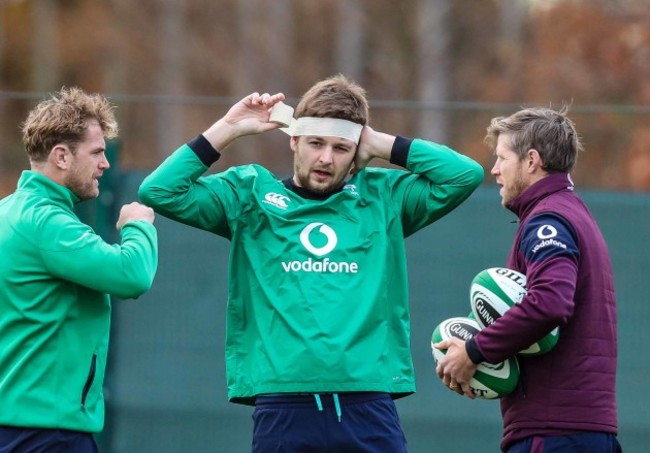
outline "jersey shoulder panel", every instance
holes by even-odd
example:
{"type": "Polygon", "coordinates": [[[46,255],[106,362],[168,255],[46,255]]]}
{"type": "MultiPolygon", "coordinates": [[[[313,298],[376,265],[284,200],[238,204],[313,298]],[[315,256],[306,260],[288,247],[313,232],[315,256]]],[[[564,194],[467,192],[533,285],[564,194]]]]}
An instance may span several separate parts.
{"type": "Polygon", "coordinates": [[[521,238],[520,245],[521,252],[524,254],[528,262],[537,262],[546,260],[553,257],[562,256],[578,257],[579,251],[576,236],[570,223],[562,217],[553,213],[542,213],[533,217],[524,225],[521,238]]]}

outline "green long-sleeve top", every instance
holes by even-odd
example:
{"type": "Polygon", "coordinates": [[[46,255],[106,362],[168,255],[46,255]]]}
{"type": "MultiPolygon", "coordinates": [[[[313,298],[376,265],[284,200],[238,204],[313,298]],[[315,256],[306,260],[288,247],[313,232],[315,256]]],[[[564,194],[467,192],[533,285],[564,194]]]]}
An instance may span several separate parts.
{"type": "Polygon", "coordinates": [[[256,395],[267,393],[377,391],[402,396],[415,391],[414,373],[410,349],[408,280],[404,238],[449,213],[472,193],[483,180],[483,169],[477,162],[446,147],[426,141],[397,138],[390,161],[403,164],[407,170],[367,168],[350,179],[340,191],[324,199],[304,198],[260,165],[237,166],[215,175],[203,175],[219,155],[202,136],[190,144],[181,147],[144,181],[139,190],[141,200],[165,216],[231,240],[226,342],[226,361],[229,398],[234,402],[251,403],[256,395]]]}
{"type": "Polygon", "coordinates": [[[151,287],[156,270],[158,255],[156,230],[151,223],[144,221],[127,222],[121,229],[121,244],[108,244],[87,225],[81,222],[72,210],[79,200],[70,190],[34,171],[25,171],[20,177],[16,191],[0,201],[0,425],[98,432],[102,429],[104,421],[103,383],[109,338],[111,304],[109,294],[125,299],[138,297],[151,287]]]}

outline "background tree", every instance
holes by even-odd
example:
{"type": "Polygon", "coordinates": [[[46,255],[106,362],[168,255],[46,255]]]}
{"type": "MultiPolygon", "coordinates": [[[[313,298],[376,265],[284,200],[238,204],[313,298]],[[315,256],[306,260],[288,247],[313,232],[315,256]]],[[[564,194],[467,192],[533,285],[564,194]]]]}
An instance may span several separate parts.
{"type": "MultiPolygon", "coordinates": [[[[146,170],[223,114],[232,103],[252,91],[283,91],[293,103],[314,81],[342,71],[365,86],[371,99],[373,125],[383,130],[442,141],[478,159],[488,169],[494,160],[482,142],[486,125],[492,116],[511,113],[523,105],[541,104],[559,107],[568,102],[587,147],[574,177],[581,186],[646,191],[650,186],[637,167],[650,160],[643,143],[650,127],[650,10],[648,1],[560,0],[553,1],[511,0],[476,2],[469,0],[325,0],[314,2],[283,0],[144,0],[140,1],[42,0],[36,2],[4,0],[0,2],[0,181],[2,193],[12,189],[19,171],[27,165],[20,141],[19,124],[30,107],[41,97],[66,85],[78,85],[87,90],[107,93],[117,105],[121,131],[120,167],[146,170]]],[[[286,150],[286,136],[280,132],[238,141],[224,157],[223,166],[257,161],[278,172],[287,171],[292,156],[286,150]]]]}

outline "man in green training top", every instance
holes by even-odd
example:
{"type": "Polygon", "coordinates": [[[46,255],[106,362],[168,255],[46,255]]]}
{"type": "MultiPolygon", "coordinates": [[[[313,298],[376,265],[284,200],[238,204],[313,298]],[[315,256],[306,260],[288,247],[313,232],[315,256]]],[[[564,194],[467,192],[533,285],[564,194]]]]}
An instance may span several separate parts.
{"type": "Polygon", "coordinates": [[[112,105],[103,96],[87,94],[77,88],[64,89],[38,104],[29,114],[23,126],[23,140],[32,168],[22,173],[15,192],[0,201],[0,361],[0,453],[68,452],[91,453],[98,451],[92,434],[102,430],[104,422],[103,384],[109,339],[111,305],[109,294],[122,298],[136,298],[150,288],[157,268],[157,240],[153,210],[136,202],[123,206],[116,226],[121,234],[121,244],[113,245],[104,242],[89,226],[82,223],[73,211],[74,204],[99,196],[99,178],[110,167],[105,155],[105,139],[117,135],[117,128],[112,105]]]}
{"type": "Polygon", "coordinates": [[[466,199],[484,179],[482,166],[446,147],[423,140],[414,140],[375,131],[368,124],[368,105],[364,89],[339,74],[316,84],[304,94],[287,126],[294,158],[294,176],[282,181],[260,165],[238,166],[214,175],[202,176],[233,140],[246,135],[262,133],[281,126],[270,119],[275,107],[283,107],[284,94],[251,94],[236,104],[220,119],[190,143],[183,145],[143,182],[138,193],[142,201],[164,216],[231,240],[226,350],[228,394],[232,402],[254,405],[253,451],[349,451],[406,452],[406,441],[392,400],[415,392],[414,373],[409,342],[409,303],[404,238],[446,215],[466,199]],[[406,170],[365,167],[375,157],[400,166],[406,170]]]}

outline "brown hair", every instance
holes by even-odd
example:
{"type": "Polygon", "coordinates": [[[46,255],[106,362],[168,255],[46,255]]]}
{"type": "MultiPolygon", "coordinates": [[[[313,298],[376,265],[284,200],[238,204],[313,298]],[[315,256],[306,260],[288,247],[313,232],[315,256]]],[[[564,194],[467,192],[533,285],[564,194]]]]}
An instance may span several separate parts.
{"type": "Polygon", "coordinates": [[[115,138],[118,133],[118,127],[114,114],[114,107],[104,96],[97,94],[88,94],[76,87],[64,88],[52,95],[50,99],[42,101],[31,111],[22,126],[23,142],[30,161],[39,162],[45,160],[54,146],[61,143],[67,144],[74,153],[79,142],[83,141],[90,120],[97,120],[106,138],[115,138]]]}
{"type": "Polygon", "coordinates": [[[537,107],[523,109],[508,117],[494,117],[488,127],[485,142],[493,151],[496,147],[497,139],[501,133],[510,134],[510,146],[522,159],[529,149],[534,149],[539,152],[542,162],[542,168],[548,172],[570,172],[575,166],[578,154],[582,149],[582,145],[574,124],[566,115],[569,108],[565,106],[559,112],[549,108],[537,107]]]}
{"type": "Polygon", "coordinates": [[[365,90],[360,86],[343,75],[339,74],[321,81],[312,86],[302,97],[295,110],[295,118],[306,117],[334,118],[347,120],[362,125],[367,125],[369,118],[369,108],[365,90]]]}

